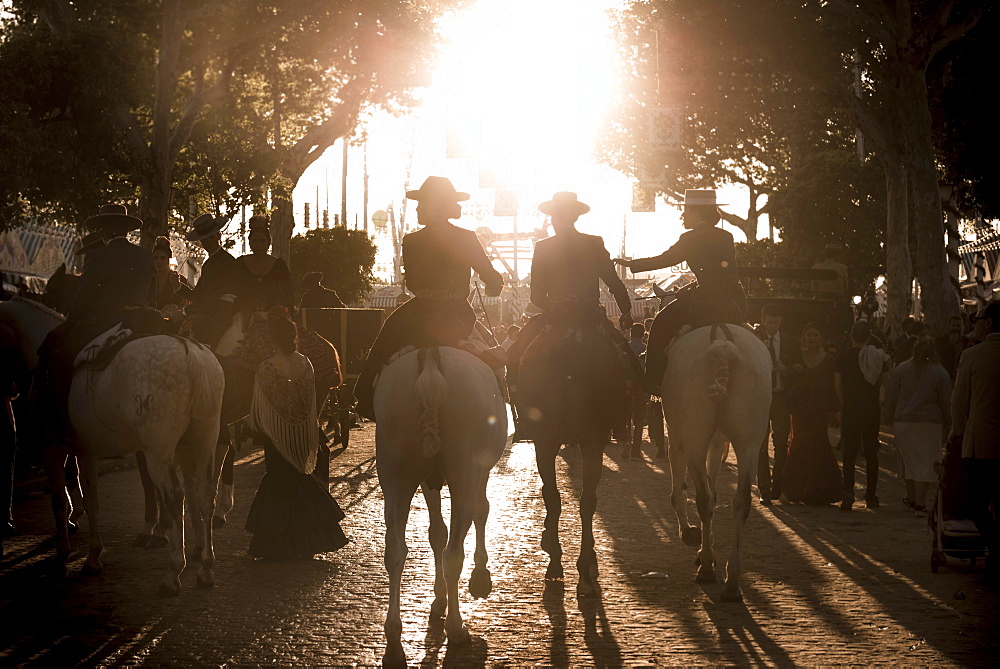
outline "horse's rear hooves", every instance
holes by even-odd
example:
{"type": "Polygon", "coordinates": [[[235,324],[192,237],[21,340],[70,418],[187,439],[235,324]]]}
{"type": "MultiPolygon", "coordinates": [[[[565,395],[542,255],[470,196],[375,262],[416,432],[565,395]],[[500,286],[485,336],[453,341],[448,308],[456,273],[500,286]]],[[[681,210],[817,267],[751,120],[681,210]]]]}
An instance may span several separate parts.
{"type": "Polygon", "coordinates": [[[164,536],[156,535],[152,535],[146,545],[147,547],[152,548],[162,548],[168,546],[168,539],[164,536]]]}
{"type": "Polygon", "coordinates": [[[484,567],[475,567],[471,575],[469,585],[469,592],[475,598],[486,598],[491,594],[493,585],[492,584],[491,574],[488,568],[484,567]]]}
{"type": "Polygon", "coordinates": [[[158,590],[158,596],[163,597],[175,597],[179,595],[180,588],[178,584],[173,584],[161,583],[161,584],[158,590]]]}
{"type": "Polygon", "coordinates": [[[545,579],[555,581],[562,581],[564,578],[564,572],[561,563],[557,562],[551,562],[546,570],[545,579]]]}
{"type": "Polygon", "coordinates": [[[722,602],[733,603],[739,603],[743,601],[742,590],[738,587],[731,588],[727,586],[722,591],[720,599],[722,602]]]}
{"type": "Polygon", "coordinates": [[[79,575],[82,577],[92,577],[99,576],[103,574],[103,567],[95,567],[85,563],[81,569],[79,575]]]}
{"type": "Polygon", "coordinates": [[[399,644],[398,648],[394,647],[390,650],[388,647],[382,659],[382,666],[386,668],[405,668],[408,666],[406,660],[404,651],[401,644],[399,644]]]}
{"type": "Polygon", "coordinates": [[[701,545],[701,528],[694,526],[688,526],[682,529],[681,536],[682,540],[685,545],[695,547],[701,545]]]}
{"type": "Polygon", "coordinates": [[[598,592],[596,584],[588,579],[581,579],[577,585],[576,593],[578,598],[588,598],[597,596],[598,592]]]}
{"type": "Polygon", "coordinates": [[[199,574],[196,579],[196,586],[200,588],[211,588],[215,586],[215,582],[214,575],[203,576],[202,574],[199,574]]]}
{"type": "Polygon", "coordinates": [[[471,640],[471,636],[467,628],[463,625],[454,630],[446,630],[446,633],[449,646],[460,646],[469,644],[471,640]]]}
{"type": "Polygon", "coordinates": [[[132,547],[147,547],[150,541],[154,535],[142,533],[138,533],[132,543],[132,547]]]}

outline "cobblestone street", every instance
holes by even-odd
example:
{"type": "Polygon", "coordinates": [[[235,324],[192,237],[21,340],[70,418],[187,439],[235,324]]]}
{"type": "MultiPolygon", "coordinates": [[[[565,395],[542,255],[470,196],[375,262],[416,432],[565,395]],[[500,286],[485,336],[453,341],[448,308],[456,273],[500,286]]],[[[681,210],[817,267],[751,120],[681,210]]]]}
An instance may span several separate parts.
{"type": "MultiPolygon", "coordinates": [[[[902,485],[890,471],[883,471],[880,509],[844,513],[834,506],[815,508],[779,502],[769,509],[754,501],[745,544],[744,604],[720,603],[721,584],[695,584],[694,549],[681,544],[668,498],[670,473],[647,442],[643,460],[622,460],[620,446],[608,446],[595,521],[602,596],[578,601],[575,595],[581,457],[575,448],[564,448],[558,462],[565,508],[561,524],[566,584],[543,581],[547,557],[539,547],[544,510],[530,442],[509,448],[491,477],[488,543],[495,590],[487,600],[473,600],[466,591],[474,538],[470,531],[462,588],[464,617],[474,639],[467,647],[449,648],[440,625],[427,623],[434,575],[423,500],[417,495],[407,534],[410,551],[403,582],[403,639],[410,664],[601,666],[703,664],[830,665],[834,664],[991,665],[999,647],[995,624],[1000,596],[981,585],[981,573],[953,560],[939,574],[931,574],[927,522],[916,518],[901,504],[902,485]],[[667,578],[645,577],[649,572],[664,572],[667,578]]],[[[142,495],[136,470],[113,471],[101,478],[105,573],[98,578],[77,576],[86,552],[86,521],[75,538],[69,578],[61,585],[44,577],[46,561],[54,552],[48,496],[35,495],[14,508],[20,534],[7,542],[0,566],[0,602],[5,622],[0,633],[0,660],[4,665],[137,664],[377,664],[381,656],[388,586],[383,564],[382,500],[374,465],[374,425],[353,431],[350,449],[333,452],[332,491],[348,515],[342,526],[353,542],[338,552],[307,561],[269,562],[248,558],[244,520],[263,468],[262,451],[240,451],[236,468],[237,503],[227,526],[217,532],[217,586],[211,590],[195,589],[195,570],[188,566],[179,598],[161,599],[155,593],[166,562],[166,549],[130,547],[142,520],[142,495]]],[[[727,463],[720,474],[716,545],[722,562],[729,555],[734,525],[730,505],[736,466],[727,463]]],[[[883,447],[884,463],[895,457],[883,447]]]]}

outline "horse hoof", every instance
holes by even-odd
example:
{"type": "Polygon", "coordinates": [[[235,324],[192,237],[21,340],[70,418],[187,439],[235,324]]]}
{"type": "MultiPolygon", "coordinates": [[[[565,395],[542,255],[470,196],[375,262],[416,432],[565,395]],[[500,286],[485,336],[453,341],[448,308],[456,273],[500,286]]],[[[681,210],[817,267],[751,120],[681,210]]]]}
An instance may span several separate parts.
{"type": "Polygon", "coordinates": [[[596,593],[596,585],[588,579],[581,579],[577,585],[576,593],[578,598],[593,597],[596,593]]]}
{"type": "Polygon", "coordinates": [[[441,619],[446,615],[447,609],[447,599],[443,597],[433,599],[430,611],[430,617],[433,619],[441,619]]]}
{"type": "Polygon", "coordinates": [[[699,546],[701,543],[701,531],[699,527],[689,525],[682,529],[681,536],[683,543],[688,546],[699,546]]]}
{"type": "Polygon", "coordinates": [[[79,575],[82,577],[92,577],[101,575],[103,572],[103,566],[93,566],[85,563],[82,568],[79,575]]]}
{"type": "Polygon", "coordinates": [[[203,575],[199,573],[196,579],[196,586],[200,588],[210,588],[214,587],[215,583],[214,579],[214,575],[203,575]]]}
{"type": "Polygon", "coordinates": [[[743,600],[741,589],[737,586],[731,588],[727,585],[723,590],[721,594],[721,601],[725,602],[736,603],[742,602],[743,600]]]}
{"type": "Polygon", "coordinates": [[[219,516],[213,516],[212,522],[213,524],[213,529],[220,529],[225,527],[227,522],[225,517],[219,516]]]}
{"type": "Polygon", "coordinates": [[[161,583],[158,592],[159,597],[175,597],[179,595],[180,588],[179,583],[171,584],[165,583],[161,583]]]}
{"type": "Polygon", "coordinates": [[[160,548],[168,546],[168,539],[164,536],[152,535],[147,543],[147,547],[152,548],[160,548]]]}
{"type": "Polygon", "coordinates": [[[404,651],[401,643],[387,648],[382,659],[382,665],[386,668],[406,668],[407,664],[404,651]]]}
{"type": "Polygon", "coordinates": [[[138,533],[132,543],[132,547],[147,547],[149,543],[153,536],[152,534],[138,533]]]}
{"type": "Polygon", "coordinates": [[[463,625],[454,630],[446,631],[449,646],[464,645],[468,644],[471,640],[471,636],[466,627],[463,625]]]}
{"type": "Polygon", "coordinates": [[[484,567],[475,567],[471,575],[469,583],[469,592],[475,598],[486,598],[492,593],[492,583],[491,574],[488,568],[484,567]]]}
{"type": "Polygon", "coordinates": [[[696,583],[717,583],[717,578],[716,574],[714,570],[699,570],[696,576],[696,583]]]}
{"type": "Polygon", "coordinates": [[[545,576],[546,580],[556,580],[561,581],[564,577],[564,572],[561,563],[553,562],[547,568],[545,576]]]}

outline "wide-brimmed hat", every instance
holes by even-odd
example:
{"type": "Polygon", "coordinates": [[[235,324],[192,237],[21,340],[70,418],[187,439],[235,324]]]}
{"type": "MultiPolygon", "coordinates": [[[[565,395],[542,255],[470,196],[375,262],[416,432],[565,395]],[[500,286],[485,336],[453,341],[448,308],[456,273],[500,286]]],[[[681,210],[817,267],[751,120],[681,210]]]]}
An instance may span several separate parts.
{"type": "Polygon", "coordinates": [[[104,236],[102,232],[92,232],[81,238],[81,245],[77,252],[80,254],[84,254],[92,251],[105,245],[104,236]]]}
{"type": "Polygon", "coordinates": [[[406,198],[417,201],[436,200],[450,202],[459,202],[469,200],[470,196],[468,193],[457,191],[452,183],[448,178],[437,176],[429,176],[424,181],[419,190],[406,191],[406,198]]]}
{"type": "Polygon", "coordinates": [[[128,215],[126,206],[117,204],[105,204],[99,210],[99,214],[88,219],[84,223],[85,227],[103,233],[124,233],[138,229],[143,225],[141,219],[128,215]]]}
{"type": "Polygon", "coordinates": [[[538,208],[542,212],[548,215],[552,215],[557,211],[562,211],[569,210],[573,213],[579,216],[585,214],[590,211],[590,206],[579,201],[576,193],[566,191],[555,193],[551,200],[541,203],[538,208]]]}
{"type": "Polygon", "coordinates": [[[195,219],[192,224],[192,228],[186,235],[187,241],[199,241],[208,237],[222,230],[228,223],[227,219],[220,217],[215,217],[210,214],[203,214],[195,219]]]}
{"type": "Polygon", "coordinates": [[[685,189],[683,202],[677,205],[682,207],[695,206],[709,206],[713,207],[724,206],[726,204],[717,202],[716,193],[715,189],[685,189]]]}

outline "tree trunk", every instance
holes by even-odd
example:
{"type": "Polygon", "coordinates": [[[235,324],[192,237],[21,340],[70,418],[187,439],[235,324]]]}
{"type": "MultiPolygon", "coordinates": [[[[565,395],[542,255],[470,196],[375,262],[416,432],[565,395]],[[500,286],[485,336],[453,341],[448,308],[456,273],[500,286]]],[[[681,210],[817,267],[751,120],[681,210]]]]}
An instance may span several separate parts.
{"type": "Polygon", "coordinates": [[[139,189],[140,197],[138,211],[138,216],[143,220],[143,226],[141,230],[141,245],[152,248],[154,239],[158,236],[166,236],[168,232],[167,222],[169,213],[171,190],[171,179],[167,176],[162,176],[162,171],[159,178],[139,177],[139,189]]]}
{"type": "Polygon", "coordinates": [[[273,202],[274,206],[271,217],[272,255],[284,259],[291,269],[290,254],[290,239],[294,230],[293,202],[290,198],[274,198],[273,202]]]}
{"type": "Polygon", "coordinates": [[[908,134],[911,225],[915,247],[912,251],[915,260],[914,265],[921,290],[921,305],[931,335],[946,335],[949,316],[958,316],[958,303],[951,287],[947,263],[945,232],[931,131],[931,117],[928,105],[928,96],[923,73],[914,73],[914,78],[907,90],[911,99],[905,108],[909,115],[908,134]]]}
{"type": "Polygon", "coordinates": [[[912,267],[909,250],[908,229],[908,183],[906,169],[903,165],[891,159],[882,157],[881,161],[885,174],[887,187],[886,278],[887,312],[886,319],[886,330],[891,340],[895,339],[903,319],[909,314],[912,286],[912,267]]]}

